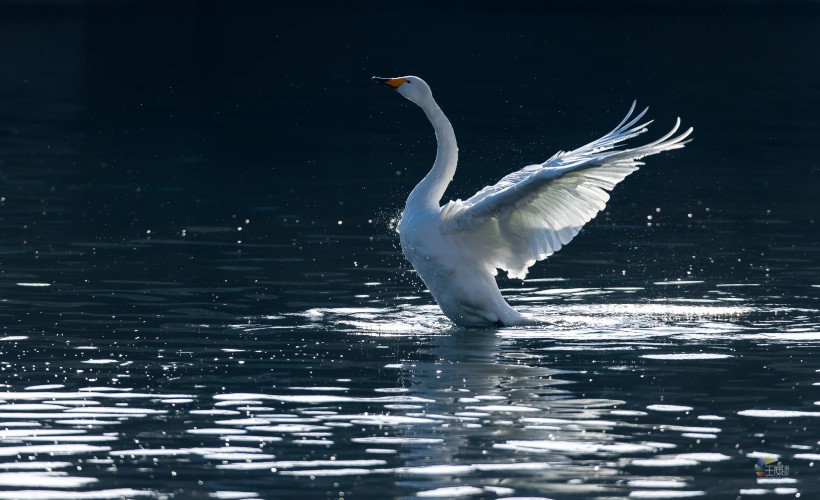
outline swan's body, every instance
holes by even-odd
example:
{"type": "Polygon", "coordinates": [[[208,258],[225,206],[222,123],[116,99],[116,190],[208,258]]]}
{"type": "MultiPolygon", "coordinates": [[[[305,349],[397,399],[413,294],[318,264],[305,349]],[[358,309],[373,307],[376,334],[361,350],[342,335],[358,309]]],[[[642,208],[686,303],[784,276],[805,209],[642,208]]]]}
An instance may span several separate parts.
{"type": "Polygon", "coordinates": [[[408,76],[394,79],[373,78],[392,87],[422,108],[434,127],[437,139],[437,155],[432,169],[410,194],[398,226],[402,250],[426,285],[446,316],[458,325],[472,327],[527,324],[535,322],[515,311],[503,298],[495,280],[497,269],[506,270],[510,277],[524,279],[531,264],[546,258],[566,244],[602,209],[609,198],[608,191],[642,164],[638,160],[646,156],[683,147],[692,128],[675,137],[680,120],[670,132],[657,141],[632,149],[614,149],[617,144],[645,132],[648,124],[636,125],[647,110],[632,118],[634,104],[620,125],[604,137],[571,152],[559,152],[542,164],[530,165],[503,178],[495,185],[486,187],[465,201],[457,200],[441,206],[440,201],[456,170],[458,151],[452,126],[435,101],[427,84],[417,77],[408,76]]]}

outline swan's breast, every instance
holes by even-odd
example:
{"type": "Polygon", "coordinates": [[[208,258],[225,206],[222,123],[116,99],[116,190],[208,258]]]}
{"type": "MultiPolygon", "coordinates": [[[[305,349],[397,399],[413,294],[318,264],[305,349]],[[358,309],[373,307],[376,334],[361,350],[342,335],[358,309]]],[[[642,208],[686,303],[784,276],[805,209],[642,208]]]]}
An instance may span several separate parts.
{"type": "Polygon", "coordinates": [[[459,260],[456,248],[447,239],[440,231],[438,214],[432,214],[422,213],[410,214],[404,213],[398,227],[401,246],[405,255],[428,286],[432,286],[431,281],[439,281],[446,278],[456,272],[459,260]]]}

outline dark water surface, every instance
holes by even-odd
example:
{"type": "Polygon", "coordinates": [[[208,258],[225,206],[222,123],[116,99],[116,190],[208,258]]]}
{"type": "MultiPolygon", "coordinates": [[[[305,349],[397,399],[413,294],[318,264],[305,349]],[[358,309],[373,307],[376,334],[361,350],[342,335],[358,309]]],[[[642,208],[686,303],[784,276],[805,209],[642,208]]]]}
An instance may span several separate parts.
{"type": "Polygon", "coordinates": [[[0,4],[0,498],[553,498],[755,498],[762,496],[820,498],[820,232],[818,226],[820,107],[820,14],[805,4],[668,4],[668,10],[634,3],[570,7],[360,4],[286,8],[250,3],[235,6],[123,3],[0,4]],[[566,249],[533,268],[526,282],[501,279],[510,302],[550,325],[473,332],[451,326],[403,259],[390,226],[407,194],[432,162],[435,139],[420,110],[368,79],[370,75],[418,74],[429,82],[460,138],[461,163],[451,195],[462,198],[516,168],[589,141],[614,127],[633,99],[650,106],[657,136],[680,115],[696,136],[686,149],[656,157],[617,188],[608,207],[566,249]],[[758,478],[754,466],[768,456],[776,461],[758,478]]]}

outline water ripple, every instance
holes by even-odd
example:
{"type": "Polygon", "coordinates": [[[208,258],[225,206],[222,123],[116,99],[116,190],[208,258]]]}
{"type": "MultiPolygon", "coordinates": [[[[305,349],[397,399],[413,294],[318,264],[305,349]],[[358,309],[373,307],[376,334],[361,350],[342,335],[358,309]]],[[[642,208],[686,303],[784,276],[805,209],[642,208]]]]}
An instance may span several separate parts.
{"type": "MultiPolygon", "coordinates": [[[[818,438],[811,427],[792,425],[818,416],[816,397],[777,402],[780,396],[813,387],[819,368],[812,362],[820,316],[813,304],[760,304],[744,293],[765,288],[677,282],[670,284],[629,287],[565,286],[547,291],[531,286],[506,291],[527,313],[545,320],[541,325],[474,332],[453,327],[424,294],[397,305],[381,297],[373,284],[364,305],[313,303],[282,314],[215,314],[198,305],[176,307],[153,329],[124,334],[126,326],[117,324],[122,348],[99,339],[74,340],[58,353],[68,361],[37,357],[45,339],[31,335],[8,335],[6,345],[15,346],[21,358],[10,361],[22,380],[7,379],[0,401],[0,484],[30,498],[168,497],[175,489],[200,491],[213,498],[263,498],[272,490],[298,492],[307,483],[326,491],[365,489],[377,497],[388,483],[403,495],[517,497],[681,498],[706,495],[737,496],[743,490],[811,491],[803,475],[790,482],[760,482],[754,475],[755,460],[776,455],[795,468],[816,460],[818,438]],[[717,476],[731,470],[748,470],[749,482],[706,486],[701,476],[708,468],[717,476]],[[123,477],[155,482],[155,490],[123,490],[123,477]],[[204,469],[215,480],[193,485],[204,469]],[[57,363],[68,376],[50,377],[57,363]],[[766,452],[755,447],[764,438],[770,445],[766,452]],[[737,432],[753,428],[754,437],[737,432]]],[[[137,301],[132,292],[116,299],[159,305],[163,300],[137,301]]],[[[203,292],[190,287],[179,296],[194,297],[203,292]]]]}

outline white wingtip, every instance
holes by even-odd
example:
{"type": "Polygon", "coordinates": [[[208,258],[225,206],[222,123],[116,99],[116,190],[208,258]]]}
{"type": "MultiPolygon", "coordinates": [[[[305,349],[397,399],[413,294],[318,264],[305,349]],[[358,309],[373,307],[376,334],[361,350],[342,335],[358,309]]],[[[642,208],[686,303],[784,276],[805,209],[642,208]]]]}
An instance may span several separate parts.
{"type": "MultiPolygon", "coordinates": [[[[610,134],[614,133],[623,127],[625,123],[629,120],[637,105],[637,100],[633,100],[632,104],[629,110],[625,116],[622,120],[610,133],[610,134]]],[[[644,114],[642,112],[641,116],[644,114]]],[[[645,113],[646,109],[644,112],[645,113]]]]}

